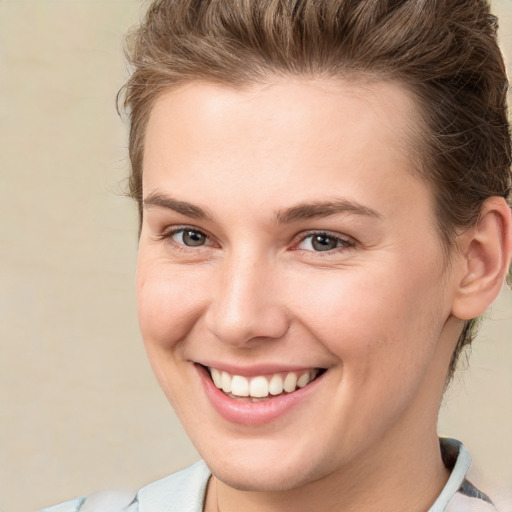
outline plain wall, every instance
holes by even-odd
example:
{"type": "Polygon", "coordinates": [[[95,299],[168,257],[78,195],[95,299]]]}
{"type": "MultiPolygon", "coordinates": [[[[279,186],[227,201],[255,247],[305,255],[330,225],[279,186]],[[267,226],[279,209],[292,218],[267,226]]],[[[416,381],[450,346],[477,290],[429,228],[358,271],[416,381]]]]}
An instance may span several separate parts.
{"type": "MultiPolygon", "coordinates": [[[[127,173],[126,128],[115,112],[115,94],[127,76],[120,41],[127,28],[138,20],[141,3],[133,0],[0,0],[0,444],[0,512],[22,512],[106,488],[136,488],[192,462],[197,456],[152,375],[143,350],[137,325],[133,282],[137,240],[136,206],[123,195],[127,173]]],[[[472,452],[477,472],[491,485],[503,489],[512,488],[512,293],[505,290],[491,313],[474,348],[469,371],[459,372],[445,400],[440,419],[440,432],[464,440],[472,452]]],[[[512,55],[512,1],[495,0],[495,10],[501,17],[501,38],[508,55],[512,55]]]]}

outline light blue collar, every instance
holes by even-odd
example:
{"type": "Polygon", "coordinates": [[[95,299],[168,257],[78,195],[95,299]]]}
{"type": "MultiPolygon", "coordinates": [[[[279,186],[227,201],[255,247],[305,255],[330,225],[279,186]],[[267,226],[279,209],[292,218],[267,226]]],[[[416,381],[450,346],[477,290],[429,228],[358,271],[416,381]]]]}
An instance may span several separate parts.
{"type": "Polygon", "coordinates": [[[202,512],[207,485],[211,474],[204,461],[200,461],[179,472],[157,481],[143,488],[137,493],[138,505],[138,512],[202,512]]]}
{"type": "Polygon", "coordinates": [[[451,438],[440,438],[441,450],[443,454],[443,459],[447,465],[454,463],[450,476],[445,486],[436,500],[428,512],[443,512],[446,508],[463,483],[472,461],[469,452],[461,442],[451,438]]]}

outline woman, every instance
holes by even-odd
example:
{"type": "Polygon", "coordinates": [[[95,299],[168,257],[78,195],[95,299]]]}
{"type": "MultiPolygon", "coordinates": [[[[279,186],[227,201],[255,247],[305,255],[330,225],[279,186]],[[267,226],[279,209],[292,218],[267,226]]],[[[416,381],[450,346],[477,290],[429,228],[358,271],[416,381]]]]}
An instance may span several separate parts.
{"type": "MultiPolygon", "coordinates": [[[[131,191],[139,206],[141,225],[137,277],[140,326],[154,372],[204,461],[147,487],[117,509],[163,511],[419,511],[494,511],[493,500],[465,479],[471,458],[459,441],[438,439],[436,424],[440,401],[461,349],[471,341],[474,322],[498,295],[509,266],[512,247],[510,200],[510,142],[505,103],[507,82],[487,2],[300,0],[219,1],[162,0],[154,2],[131,42],[132,75],[124,92],[130,115],[131,191]]],[[[87,510],[88,500],[81,498],[48,510],[87,510]]]]}

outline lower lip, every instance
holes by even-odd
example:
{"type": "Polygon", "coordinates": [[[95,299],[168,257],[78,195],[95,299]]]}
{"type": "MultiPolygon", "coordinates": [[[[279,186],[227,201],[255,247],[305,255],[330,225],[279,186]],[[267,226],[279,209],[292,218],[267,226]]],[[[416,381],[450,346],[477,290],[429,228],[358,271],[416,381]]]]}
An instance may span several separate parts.
{"type": "Polygon", "coordinates": [[[237,400],[229,397],[215,386],[212,381],[207,370],[203,366],[196,365],[204,389],[208,398],[216,411],[225,419],[230,422],[238,424],[256,426],[272,422],[283,416],[302,403],[308,398],[318,385],[319,381],[323,378],[323,374],[303,388],[300,388],[293,392],[277,396],[264,401],[256,402],[237,400]]]}

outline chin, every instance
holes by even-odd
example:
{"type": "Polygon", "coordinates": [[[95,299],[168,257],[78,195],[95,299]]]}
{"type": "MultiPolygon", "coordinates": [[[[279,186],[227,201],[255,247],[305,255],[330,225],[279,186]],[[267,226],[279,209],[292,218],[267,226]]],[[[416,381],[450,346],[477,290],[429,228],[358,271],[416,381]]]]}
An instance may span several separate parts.
{"type": "Polygon", "coordinates": [[[232,488],[245,491],[264,492],[286,491],[302,487],[325,476],[334,470],[332,457],[329,457],[329,462],[314,456],[319,454],[319,450],[313,451],[309,447],[301,446],[299,441],[295,446],[278,446],[270,440],[260,439],[248,450],[251,441],[247,440],[238,446],[232,444],[221,453],[217,450],[205,452],[203,458],[213,475],[219,480],[232,488]]]}
{"type": "Polygon", "coordinates": [[[302,487],[308,483],[317,479],[312,477],[302,468],[297,468],[290,465],[279,467],[271,467],[268,465],[260,468],[233,466],[222,462],[217,464],[208,465],[214,476],[226,485],[237,490],[253,492],[272,492],[287,491],[302,487]]]}

